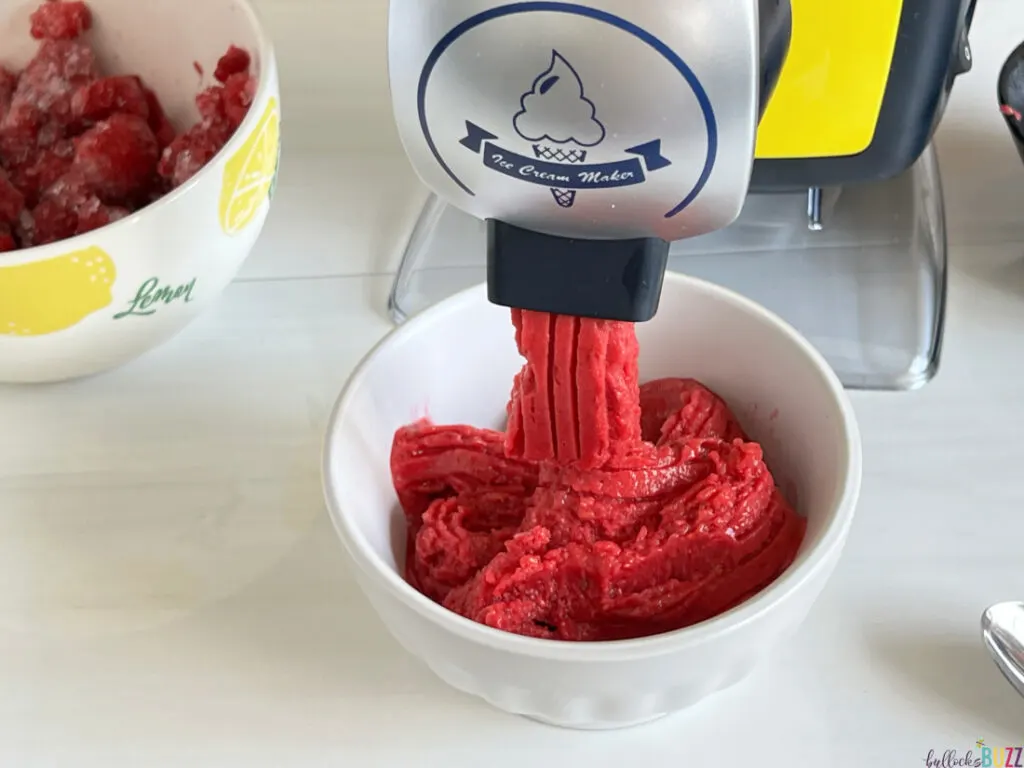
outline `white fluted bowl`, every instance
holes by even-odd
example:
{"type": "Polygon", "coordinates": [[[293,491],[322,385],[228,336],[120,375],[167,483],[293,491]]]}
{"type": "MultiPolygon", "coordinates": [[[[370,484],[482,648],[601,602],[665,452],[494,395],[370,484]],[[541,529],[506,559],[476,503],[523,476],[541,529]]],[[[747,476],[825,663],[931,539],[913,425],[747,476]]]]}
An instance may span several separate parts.
{"type": "Polygon", "coordinates": [[[389,474],[389,454],[394,431],[427,413],[436,422],[501,427],[512,378],[523,362],[516,351],[508,310],[488,304],[483,286],[460,293],[408,321],[385,338],[360,364],[341,395],[328,427],[323,465],[325,494],[336,530],[349,554],[358,583],[394,637],[452,687],[477,696],[506,711],[570,728],[601,729],[636,725],[688,707],[742,679],[799,627],[832,573],[848,535],[861,483],[861,444],[853,411],[844,389],[821,356],[799,334],[770,312],[734,293],[699,280],[671,274],[666,277],[660,310],[654,321],[638,326],[643,380],[676,375],[697,378],[724,397],[752,437],[760,441],[780,487],[808,522],[806,537],[794,563],[776,582],[742,605],[699,625],[643,639],[611,642],[576,643],[521,637],[473,623],[430,601],[402,579],[406,529],[389,474]]]}

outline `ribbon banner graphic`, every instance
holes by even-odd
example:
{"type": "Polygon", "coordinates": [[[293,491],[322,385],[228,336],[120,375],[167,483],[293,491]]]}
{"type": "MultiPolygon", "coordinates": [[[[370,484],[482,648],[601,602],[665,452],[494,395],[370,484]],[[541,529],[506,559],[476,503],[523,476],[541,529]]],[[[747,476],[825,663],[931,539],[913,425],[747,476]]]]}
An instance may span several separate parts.
{"type": "Polygon", "coordinates": [[[657,139],[628,148],[623,152],[635,156],[618,161],[606,163],[563,163],[528,157],[502,147],[492,141],[498,139],[496,135],[466,120],[466,136],[458,142],[475,154],[481,154],[484,165],[507,176],[542,186],[573,190],[604,189],[636,185],[645,182],[649,173],[671,165],[671,161],[661,155],[661,140],[657,139]]]}

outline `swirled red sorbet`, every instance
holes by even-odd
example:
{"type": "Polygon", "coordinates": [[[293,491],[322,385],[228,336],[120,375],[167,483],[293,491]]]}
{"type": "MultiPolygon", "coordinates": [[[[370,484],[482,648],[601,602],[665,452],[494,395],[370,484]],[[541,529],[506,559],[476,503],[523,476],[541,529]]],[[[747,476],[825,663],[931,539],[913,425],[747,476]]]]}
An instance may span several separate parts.
{"type": "Polygon", "coordinates": [[[664,379],[638,384],[638,342],[632,324],[513,309],[516,343],[527,362],[514,380],[505,432],[460,425],[441,426],[422,420],[397,430],[390,459],[393,482],[408,523],[406,578],[419,591],[450,610],[488,626],[522,635],[563,640],[594,641],[643,637],[685,627],[730,609],[763,589],[793,562],[806,528],[779,491],[758,444],[749,439],[724,400],[692,379],[664,379]]]}

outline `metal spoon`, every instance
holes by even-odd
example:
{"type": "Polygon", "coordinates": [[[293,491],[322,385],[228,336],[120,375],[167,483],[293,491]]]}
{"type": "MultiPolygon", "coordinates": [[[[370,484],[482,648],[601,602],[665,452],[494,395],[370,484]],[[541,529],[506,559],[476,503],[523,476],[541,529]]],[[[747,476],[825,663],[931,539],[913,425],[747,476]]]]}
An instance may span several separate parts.
{"type": "Polygon", "coordinates": [[[993,605],[984,612],[981,621],[983,640],[995,663],[1009,683],[1015,688],[1020,695],[1024,697],[1024,602],[1005,602],[993,605]]]}

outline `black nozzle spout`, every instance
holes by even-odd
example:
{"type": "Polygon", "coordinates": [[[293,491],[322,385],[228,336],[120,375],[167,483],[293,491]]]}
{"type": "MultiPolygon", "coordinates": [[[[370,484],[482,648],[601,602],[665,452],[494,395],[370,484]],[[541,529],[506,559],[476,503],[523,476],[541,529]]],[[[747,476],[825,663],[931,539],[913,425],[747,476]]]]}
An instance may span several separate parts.
{"type": "Polygon", "coordinates": [[[492,219],[487,221],[487,272],[489,301],[497,305],[552,313],[630,322],[649,321],[657,313],[668,256],[669,242],[656,238],[641,238],[622,240],[598,240],[562,237],[543,234],[492,219]]]}

